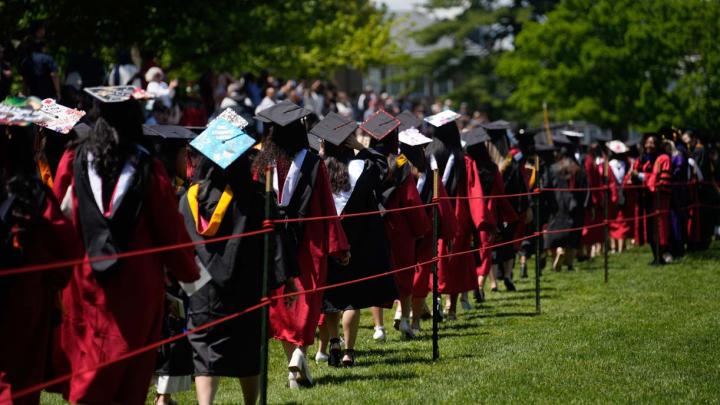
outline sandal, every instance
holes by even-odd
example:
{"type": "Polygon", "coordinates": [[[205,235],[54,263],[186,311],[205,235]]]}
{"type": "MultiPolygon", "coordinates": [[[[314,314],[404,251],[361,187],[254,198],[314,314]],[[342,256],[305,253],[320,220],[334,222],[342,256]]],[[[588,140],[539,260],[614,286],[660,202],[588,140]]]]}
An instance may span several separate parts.
{"type": "Polygon", "coordinates": [[[343,365],[346,367],[353,367],[355,362],[355,353],[354,349],[345,349],[345,354],[342,360],[343,365]]]}

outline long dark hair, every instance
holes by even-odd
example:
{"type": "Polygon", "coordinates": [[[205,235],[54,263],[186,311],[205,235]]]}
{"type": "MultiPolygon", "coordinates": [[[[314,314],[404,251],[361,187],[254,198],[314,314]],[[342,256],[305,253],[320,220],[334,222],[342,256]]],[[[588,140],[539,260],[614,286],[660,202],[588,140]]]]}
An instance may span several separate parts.
{"type": "Polygon", "coordinates": [[[350,191],[351,187],[348,169],[348,164],[353,156],[353,152],[348,148],[341,145],[337,146],[328,142],[325,142],[324,151],[324,159],[330,179],[331,191],[335,194],[342,192],[350,191]]]}
{"type": "Polygon", "coordinates": [[[284,127],[276,125],[270,125],[262,139],[262,149],[256,156],[252,166],[255,173],[264,173],[265,168],[278,161],[291,161],[297,152],[308,147],[307,130],[301,119],[284,127]]]}
{"type": "Polygon", "coordinates": [[[455,171],[457,178],[457,184],[462,184],[466,176],[465,167],[462,161],[463,154],[460,139],[460,134],[456,123],[452,122],[441,126],[437,128],[430,126],[427,132],[433,139],[426,149],[426,156],[434,156],[437,162],[439,171],[442,175],[444,171],[451,154],[456,156],[455,159],[460,161],[455,162],[455,171]]]}

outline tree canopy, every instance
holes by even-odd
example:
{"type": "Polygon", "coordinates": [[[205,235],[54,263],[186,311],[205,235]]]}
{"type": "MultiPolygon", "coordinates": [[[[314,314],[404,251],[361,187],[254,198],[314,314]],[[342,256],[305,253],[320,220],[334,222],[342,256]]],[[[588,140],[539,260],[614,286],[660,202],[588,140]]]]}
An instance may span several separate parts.
{"type": "Polygon", "coordinates": [[[613,129],[617,133],[624,133],[630,128],[642,131],[667,126],[710,128],[720,128],[720,55],[720,2],[713,0],[564,0],[542,21],[528,23],[516,38],[514,51],[501,56],[497,71],[500,77],[513,83],[509,104],[536,123],[542,120],[542,102],[548,102],[554,120],[585,119],[613,129]]]}
{"type": "Polygon", "coordinates": [[[467,101],[473,107],[483,109],[495,116],[507,116],[513,112],[507,109],[505,101],[511,92],[510,82],[495,75],[498,58],[512,47],[513,38],[520,32],[527,23],[540,19],[559,0],[475,0],[471,1],[459,0],[429,0],[425,6],[430,10],[452,7],[464,7],[463,11],[456,18],[444,19],[414,33],[415,38],[421,45],[432,45],[437,43],[443,38],[451,38],[453,45],[449,48],[440,48],[421,58],[410,60],[407,66],[407,73],[399,79],[406,80],[418,77],[431,77],[436,80],[451,78],[460,78],[459,83],[447,96],[454,100],[467,101]]]}
{"type": "Polygon", "coordinates": [[[206,69],[227,70],[232,72],[257,71],[268,68],[279,74],[298,76],[328,75],[338,68],[348,66],[364,69],[368,64],[384,62],[394,51],[390,36],[391,20],[386,18],[384,10],[376,8],[369,0],[348,1],[326,0],[255,0],[199,2],[181,2],[165,0],[131,1],[127,2],[79,0],[27,0],[23,1],[0,1],[0,39],[21,39],[22,32],[34,21],[43,20],[47,29],[47,41],[50,48],[59,58],[88,49],[111,60],[115,49],[135,46],[156,56],[164,66],[193,75],[206,69]]]}

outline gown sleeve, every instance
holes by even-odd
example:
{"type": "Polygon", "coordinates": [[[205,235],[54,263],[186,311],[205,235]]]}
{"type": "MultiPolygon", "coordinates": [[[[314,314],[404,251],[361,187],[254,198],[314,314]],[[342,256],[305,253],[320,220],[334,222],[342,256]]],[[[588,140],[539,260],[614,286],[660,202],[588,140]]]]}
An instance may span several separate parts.
{"type": "Polygon", "coordinates": [[[467,196],[470,197],[467,201],[474,227],[480,231],[491,231],[495,229],[496,221],[489,213],[488,208],[488,202],[484,197],[480,178],[474,161],[466,156],[465,158],[466,170],[466,184],[467,196]]]}
{"type": "MultiPolygon", "coordinates": [[[[191,241],[184,224],[183,218],[176,208],[177,200],[174,190],[164,169],[159,161],[154,160],[152,170],[147,187],[151,191],[145,201],[153,231],[154,241],[157,246],[167,246],[187,243],[191,241]]],[[[199,273],[194,258],[194,248],[190,246],[182,249],[176,249],[161,253],[165,265],[169,272],[178,280],[182,282],[193,282],[199,278],[199,273]]]]}
{"type": "MultiPolygon", "coordinates": [[[[432,228],[432,224],[424,208],[419,208],[402,211],[405,217],[413,236],[417,239],[421,238],[429,232],[432,228]]],[[[423,202],[417,190],[414,176],[410,175],[409,174],[403,183],[402,189],[403,193],[404,207],[423,206],[423,202]]]]}
{"type": "Polygon", "coordinates": [[[73,172],[72,167],[75,156],[75,149],[68,149],[63,154],[58,165],[53,185],[53,193],[58,202],[62,202],[67,190],[71,184],[73,179],[73,172]]]}
{"type": "MultiPolygon", "coordinates": [[[[450,200],[444,199],[447,197],[447,193],[443,185],[439,183],[438,188],[438,197],[440,197],[438,209],[439,223],[440,226],[439,231],[439,238],[447,241],[451,241],[455,234],[458,226],[456,217],[450,200]]],[[[441,183],[439,179],[437,180],[441,183]]]]}

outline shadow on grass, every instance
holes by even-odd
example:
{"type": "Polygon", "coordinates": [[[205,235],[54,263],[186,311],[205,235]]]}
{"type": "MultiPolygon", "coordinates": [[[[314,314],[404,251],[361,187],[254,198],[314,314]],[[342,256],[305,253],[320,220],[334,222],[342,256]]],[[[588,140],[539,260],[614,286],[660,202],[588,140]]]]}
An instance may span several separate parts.
{"type": "MultiPolygon", "coordinates": [[[[493,318],[516,317],[534,317],[538,315],[535,311],[520,312],[519,311],[515,312],[501,312],[488,314],[488,313],[469,314],[463,318],[465,319],[470,320],[476,319],[493,318]]],[[[474,327],[478,326],[474,324],[467,324],[467,326],[463,326],[460,328],[474,327]]]]}
{"type": "Polygon", "coordinates": [[[370,375],[360,375],[351,373],[338,375],[324,375],[315,379],[315,385],[319,386],[326,385],[337,385],[355,381],[381,380],[385,381],[408,380],[417,377],[416,373],[407,372],[387,373],[381,373],[383,372],[370,375]]]}
{"type": "MultiPolygon", "coordinates": [[[[491,296],[487,301],[488,303],[492,303],[493,301],[498,302],[508,301],[527,300],[534,300],[535,296],[534,294],[519,294],[515,295],[509,295],[505,297],[501,298],[496,298],[491,296]]],[[[551,294],[542,294],[542,291],[540,297],[542,299],[552,299],[557,297],[551,294]]]]}

